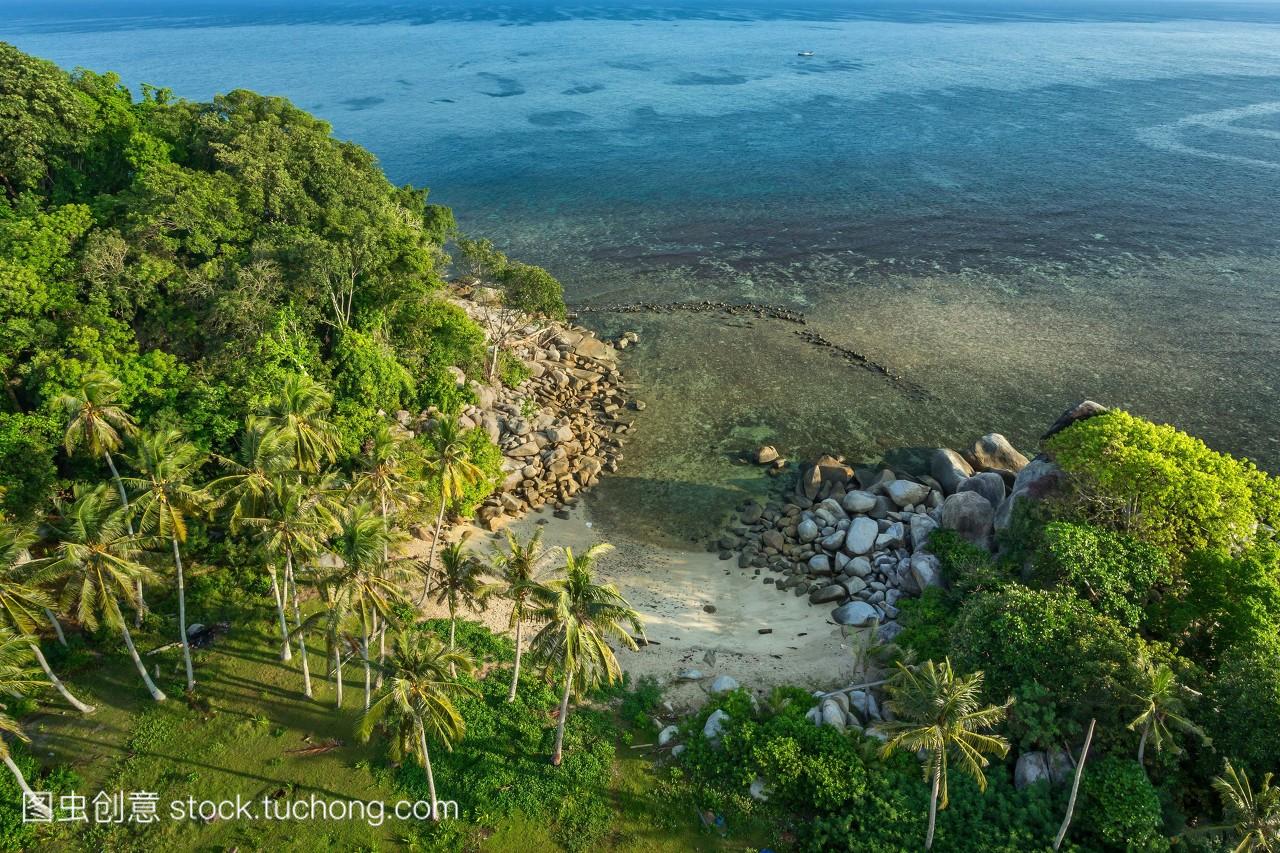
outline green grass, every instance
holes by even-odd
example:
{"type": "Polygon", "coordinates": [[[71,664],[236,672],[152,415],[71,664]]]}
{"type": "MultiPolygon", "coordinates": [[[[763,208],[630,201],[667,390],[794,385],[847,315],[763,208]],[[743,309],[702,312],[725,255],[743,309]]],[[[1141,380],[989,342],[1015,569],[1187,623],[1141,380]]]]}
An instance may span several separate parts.
{"type": "MultiPolygon", "coordinates": [[[[565,767],[550,769],[545,756],[553,730],[554,694],[532,677],[520,687],[523,705],[518,712],[500,710],[510,669],[499,664],[481,686],[485,696],[468,706],[471,737],[450,754],[433,749],[441,798],[458,800],[465,819],[436,833],[417,822],[388,819],[378,828],[361,821],[171,820],[167,813],[173,800],[260,799],[275,794],[285,799],[414,800],[421,774],[415,764],[390,769],[381,745],[357,743],[351,732],[362,705],[363,673],[358,664],[345,667],[344,709],[338,713],[323,659],[311,650],[315,700],[302,697],[299,661],[281,662],[271,609],[241,607],[230,613],[231,631],[210,648],[195,651],[197,699],[185,699],[179,649],[144,657],[149,666],[160,665],[160,685],[170,697],[164,704],[151,701],[129,659],[106,644],[68,658],[81,664],[66,674],[69,685],[99,710],[84,718],[52,699],[23,722],[34,739],[33,754],[47,766],[69,767],[80,779],[74,790],[91,799],[99,790],[158,792],[161,821],[147,826],[56,825],[40,828],[41,849],[94,850],[438,850],[533,851],[574,848],[648,853],[755,849],[747,840],[714,836],[700,828],[695,803],[673,802],[663,783],[665,771],[627,744],[634,738],[648,742],[652,733],[635,730],[618,714],[627,697],[573,712],[565,767]],[[336,749],[308,756],[295,751],[332,740],[342,741],[336,749]]],[[[469,624],[458,635],[488,657],[504,658],[510,643],[469,624]]],[[[162,632],[142,631],[136,639],[142,653],[167,643],[171,627],[156,619],[162,632]]]]}

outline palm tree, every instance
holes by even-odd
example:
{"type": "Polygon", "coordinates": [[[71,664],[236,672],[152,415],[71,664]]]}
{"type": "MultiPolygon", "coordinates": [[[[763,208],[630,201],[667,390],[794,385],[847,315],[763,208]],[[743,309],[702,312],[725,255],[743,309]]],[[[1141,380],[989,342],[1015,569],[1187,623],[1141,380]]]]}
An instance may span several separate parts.
{"type": "MultiPolygon", "coordinates": [[[[0,628],[0,693],[13,694],[38,682],[33,679],[34,672],[25,666],[26,638],[11,633],[0,628]]],[[[48,808],[36,799],[21,770],[12,757],[8,741],[0,735],[0,759],[14,776],[30,808],[43,819],[51,818],[48,808]]],[[[30,742],[19,723],[6,713],[0,712],[0,734],[9,734],[22,741],[30,742]]]]}
{"type": "Polygon", "coordinates": [[[435,603],[447,607],[450,620],[448,648],[452,652],[455,648],[456,618],[459,606],[475,611],[487,608],[479,563],[475,558],[466,553],[464,540],[447,545],[441,553],[441,573],[435,603]]]}
{"type": "MultiPolygon", "coordinates": [[[[259,537],[259,546],[269,571],[277,598],[277,606],[283,641],[282,660],[290,660],[290,632],[284,612],[284,600],[291,595],[295,630],[303,625],[295,575],[295,565],[302,564],[323,551],[323,537],[330,527],[321,506],[325,497],[322,492],[297,484],[287,477],[275,477],[257,509],[262,515],[241,515],[234,526],[255,531],[259,537]],[[276,562],[284,562],[284,591],[276,592],[276,562]]],[[[298,633],[305,697],[312,698],[312,689],[305,637],[298,633]]]]}
{"type": "MultiPolygon", "coordinates": [[[[271,514],[269,507],[278,495],[278,483],[292,464],[292,453],[285,438],[279,431],[271,429],[262,418],[250,415],[247,419],[236,458],[217,457],[226,473],[209,483],[207,489],[227,509],[230,530],[238,532],[246,518],[264,519],[271,514]]],[[[281,659],[288,662],[292,657],[289,626],[285,611],[285,597],[273,562],[267,561],[265,565],[271,583],[282,638],[281,659]]]]}
{"type": "MultiPolygon", "coordinates": [[[[358,471],[353,478],[352,491],[355,495],[368,498],[378,508],[387,540],[384,544],[383,561],[390,564],[390,518],[418,500],[417,483],[409,474],[406,462],[407,439],[394,432],[386,422],[380,422],[362,450],[358,471]]],[[[386,659],[386,621],[377,616],[374,632],[379,642],[379,663],[386,659]]],[[[382,670],[378,669],[378,687],[381,688],[382,670]]]]}
{"type": "Polygon", "coordinates": [[[515,632],[515,659],[512,679],[507,702],[513,702],[516,696],[522,658],[522,630],[533,598],[541,586],[537,578],[540,569],[554,551],[541,548],[542,528],[538,528],[527,543],[521,544],[513,533],[506,532],[507,550],[493,549],[492,562],[497,581],[484,587],[481,593],[487,597],[495,595],[511,602],[509,625],[515,632]]]}
{"type": "Polygon", "coordinates": [[[40,615],[53,604],[49,596],[33,582],[38,580],[39,563],[26,559],[29,548],[36,538],[32,532],[8,522],[0,522],[0,630],[7,630],[27,641],[32,652],[49,681],[68,703],[82,713],[92,713],[96,708],[77,699],[53,672],[43,653],[36,633],[40,615]]]}
{"type": "Polygon", "coordinates": [[[949,757],[953,757],[977,782],[981,791],[985,791],[986,779],[983,770],[989,763],[983,753],[1007,754],[1010,744],[1000,736],[980,734],[1003,720],[1011,703],[980,708],[982,672],[963,677],[955,675],[948,658],[940,666],[931,661],[913,669],[898,663],[899,673],[886,687],[890,697],[888,704],[896,719],[878,725],[891,737],[880,750],[883,758],[900,748],[916,753],[923,751],[928,755],[924,765],[925,778],[932,783],[926,849],[931,849],[938,808],[946,809],[949,801],[947,781],[949,757]]]}
{"type": "Polygon", "coordinates": [[[1225,766],[1224,775],[1213,780],[1212,786],[1219,793],[1223,806],[1224,824],[1202,827],[1186,832],[1187,836],[1217,835],[1227,831],[1233,832],[1239,840],[1232,853],[1250,853],[1254,851],[1273,853],[1280,850],[1280,788],[1270,784],[1274,774],[1266,772],[1256,792],[1247,775],[1236,769],[1228,759],[1225,766]]]}
{"type": "Polygon", "coordinates": [[[318,472],[324,462],[335,460],[340,446],[340,441],[336,427],[327,419],[333,398],[323,387],[304,374],[290,374],[276,394],[259,413],[265,426],[277,432],[288,448],[295,470],[306,472],[318,472]]]}
{"type": "Polygon", "coordinates": [[[599,543],[577,557],[570,548],[565,548],[564,576],[550,581],[535,593],[537,604],[532,616],[544,624],[530,644],[535,657],[543,662],[545,674],[550,677],[558,667],[563,671],[563,688],[552,764],[558,766],[562,761],[563,740],[571,691],[575,688],[580,693],[603,682],[612,684],[621,677],[620,667],[608,641],[611,637],[632,651],[639,648],[632,633],[643,636],[642,619],[612,584],[595,584],[593,575],[595,559],[613,548],[606,543],[599,543]]]}
{"type": "Polygon", "coordinates": [[[154,572],[137,561],[140,550],[136,537],[127,533],[124,515],[115,496],[104,486],[77,493],[73,504],[57,504],[58,517],[51,524],[51,532],[59,541],[51,561],[44,571],[59,582],[61,610],[75,614],[82,625],[93,631],[101,624],[121,633],[132,659],[151,695],[157,702],[166,698],[150,678],[138,654],[120,608],[120,598],[135,606],[136,584],[143,580],[154,580],[154,572]]]}
{"type": "Polygon", "coordinates": [[[158,539],[168,540],[171,547],[176,574],[179,615],[179,630],[186,674],[187,691],[194,690],[195,684],[186,620],[185,580],[180,544],[186,540],[188,515],[202,511],[209,503],[208,493],[192,484],[204,461],[204,455],[176,429],[165,429],[160,431],[140,434],[131,461],[142,476],[128,480],[138,492],[132,510],[138,514],[140,530],[158,539]]]}
{"type": "Polygon", "coordinates": [[[292,633],[301,639],[307,632],[312,631],[323,634],[327,647],[327,656],[332,660],[332,673],[334,677],[336,706],[340,711],[343,702],[342,647],[346,638],[343,626],[349,614],[349,600],[342,564],[332,554],[325,554],[319,558],[308,581],[316,591],[321,608],[299,624],[292,633]]]}
{"type": "Polygon", "coordinates": [[[1158,753],[1167,740],[1175,755],[1182,751],[1173,740],[1171,728],[1198,737],[1205,745],[1211,742],[1204,731],[1187,718],[1183,696],[1200,696],[1194,690],[1178,683],[1175,675],[1171,668],[1164,664],[1153,667],[1144,660],[1146,683],[1141,694],[1134,694],[1141,704],[1142,711],[1128,726],[1129,730],[1141,731],[1137,755],[1138,763],[1144,766],[1145,748],[1149,738],[1158,753]]]}
{"type": "Polygon", "coordinates": [[[427,576],[418,603],[419,608],[429,591],[437,546],[440,540],[446,509],[458,501],[467,487],[483,479],[484,472],[471,461],[469,450],[455,416],[441,416],[430,435],[428,467],[439,488],[439,506],[426,567],[427,576]]]}
{"type": "Polygon", "coordinates": [[[454,697],[467,694],[478,695],[478,691],[457,681],[446,673],[459,670],[469,674],[475,667],[470,657],[461,652],[448,650],[433,634],[413,629],[399,633],[386,667],[388,672],[385,691],[361,716],[357,732],[365,742],[383,721],[390,723],[397,743],[410,745],[410,750],[416,754],[427,776],[433,820],[440,820],[436,808],[437,798],[428,744],[430,739],[436,739],[448,750],[465,735],[465,724],[453,702],[454,697]]]}
{"type": "MultiPolygon", "coordinates": [[[[76,393],[65,394],[59,397],[58,404],[69,419],[64,435],[64,446],[68,455],[82,445],[93,458],[103,457],[107,464],[123,508],[129,510],[129,499],[111,453],[123,447],[123,437],[135,435],[137,427],[130,415],[116,402],[121,389],[120,383],[103,371],[91,371],[82,377],[80,386],[76,393]]],[[[136,591],[139,608],[135,615],[135,627],[140,627],[146,606],[141,585],[136,591]]],[[[126,514],[125,528],[128,535],[133,535],[132,523],[126,514]]]]}

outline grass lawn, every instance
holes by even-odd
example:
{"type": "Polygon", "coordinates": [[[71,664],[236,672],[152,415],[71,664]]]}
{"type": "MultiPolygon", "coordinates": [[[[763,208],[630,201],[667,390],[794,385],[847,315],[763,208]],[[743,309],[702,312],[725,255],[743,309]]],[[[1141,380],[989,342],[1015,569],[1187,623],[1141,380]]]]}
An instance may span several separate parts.
{"type": "MultiPolygon", "coordinates": [[[[85,664],[65,674],[72,689],[99,709],[83,718],[54,700],[24,720],[34,754],[47,766],[65,764],[80,777],[73,790],[91,799],[100,791],[147,791],[159,794],[158,822],[148,825],[94,825],[89,804],[90,823],[68,823],[41,828],[42,847],[93,850],[342,850],[455,849],[498,851],[558,850],[567,833],[546,818],[512,812],[466,823],[442,839],[422,835],[420,823],[387,817],[380,827],[361,820],[174,820],[169,816],[170,801],[245,799],[260,813],[262,798],[382,801],[389,804],[414,797],[398,786],[379,744],[360,745],[351,733],[362,706],[363,673],[359,664],[346,666],[343,711],[335,710],[333,684],[325,679],[325,663],[313,648],[311,656],[315,700],[302,697],[299,660],[280,662],[272,610],[243,608],[230,619],[231,629],[211,647],[194,652],[199,698],[190,704],[184,699],[181,654],[177,647],[149,656],[146,651],[166,644],[168,636],[142,631],[136,641],[149,667],[160,666],[159,686],[170,696],[164,704],[151,701],[125,654],[91,655],[85,664]],[[334,743],[335,748],[309,754],[301,750],[334,743]]],[[[756,849],[748,840],[714,836],[701,829],[693,802],[672,807],[658,796],[662,770],[627,746],[626,725],[616,723],[616,756],[606,774],[606,831],[589,849],[643,852],[756,849]]],[[[468,809],[468,792],[452,787],[443,756],[436,772],[441,797],[468,809]]],[[[475,763],[504,760],[502,734],[474,742],[475,763]]],[[[471,762],[465,739],[448,760],[471,762]]],[[[501,665],[489,677],[503,683],[509,670],[501,665]]]]}

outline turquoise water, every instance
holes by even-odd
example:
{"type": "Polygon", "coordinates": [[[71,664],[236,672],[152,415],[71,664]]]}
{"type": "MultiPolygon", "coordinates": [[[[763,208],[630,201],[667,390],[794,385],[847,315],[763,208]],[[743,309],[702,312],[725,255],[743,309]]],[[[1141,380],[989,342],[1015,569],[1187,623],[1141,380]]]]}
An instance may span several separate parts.
{"type": "Polygon", "coordinates": [[[600,515],[655,534],[698,536],[709,518],[761,479],[729,461],[744,446],[767,438],[795,457],[831,448],[857,458],[877,458],[899,446],[956,443],[997,428],[1029,447],[1038,431],[1072,400],[1089,395],[1198,432],[1213,444],[1280,469],[1280,253],[1275,228],[1280,185],[1280,5],[1269,3],[747,3],[669,7],[344,3],[4,3],[0,37],[64,65],[118,70],[129,85],[151,81],[199,100],[236,86],[287,96],[376,153],[393,180],[430,186],[433,199],[454,206],[462,226],[554,271],[577,303],[699,299],[756,300],[802,309],[827,339],[865,354],[906,378],[913,392],[802,342],[787,323],[684,315],[589,315],[604,330],[640,329],[644,341],[629,365],[649,405],[623,472],[594,497],[600,515]]]}

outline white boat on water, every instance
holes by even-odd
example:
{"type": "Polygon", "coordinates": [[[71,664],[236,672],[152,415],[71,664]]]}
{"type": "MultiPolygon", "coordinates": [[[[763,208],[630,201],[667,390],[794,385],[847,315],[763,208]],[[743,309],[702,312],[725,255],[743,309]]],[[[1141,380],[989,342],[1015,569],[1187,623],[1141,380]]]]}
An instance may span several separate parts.
{"type": "Polygon", "coordinates": [[[814,51],[798,51],[798,56],[803,57],[810,57],[814,56],[814,51]]]}

